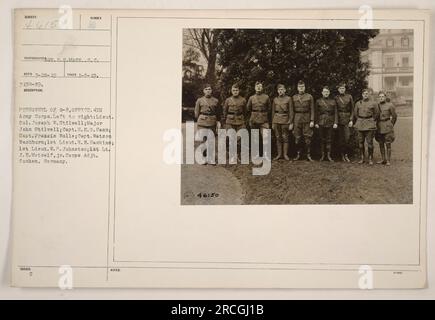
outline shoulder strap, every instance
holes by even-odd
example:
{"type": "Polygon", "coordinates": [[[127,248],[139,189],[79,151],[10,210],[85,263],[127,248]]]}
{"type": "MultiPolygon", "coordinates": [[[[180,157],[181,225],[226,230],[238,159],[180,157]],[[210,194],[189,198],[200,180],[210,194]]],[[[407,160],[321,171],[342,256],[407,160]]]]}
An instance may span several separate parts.
{"type": "Polygon", "coordinates": [[[338,96],[342,104],[345,105],[344,101],[342,100],[341,96],[338,96]]]}

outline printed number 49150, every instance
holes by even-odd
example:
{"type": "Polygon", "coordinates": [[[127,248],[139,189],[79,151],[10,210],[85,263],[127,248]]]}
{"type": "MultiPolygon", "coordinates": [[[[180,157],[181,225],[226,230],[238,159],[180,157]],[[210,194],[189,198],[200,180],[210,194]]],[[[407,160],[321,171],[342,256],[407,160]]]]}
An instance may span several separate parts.
{"type": "Polygon", "coordinates": [[[217,193],[205,193],[201,192],[197,194],[197,197],[200,198],[218,198],[220,195],[217,193]]]}

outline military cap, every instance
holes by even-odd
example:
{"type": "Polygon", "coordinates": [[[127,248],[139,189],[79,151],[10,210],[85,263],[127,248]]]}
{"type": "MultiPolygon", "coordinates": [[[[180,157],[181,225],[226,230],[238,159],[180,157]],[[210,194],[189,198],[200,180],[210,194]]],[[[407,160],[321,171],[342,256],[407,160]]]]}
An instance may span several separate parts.
{"type": "Polygon", "coordinates": [[[298,85],[305,85],[305,82],[303,80],[299,80],[297,84],[298,85]]]}
{"type": "Polygon", "coordinates": [[[278,84],[277,86],[278,90],[280,88],[286,89],[284,84],[278,84]]]}

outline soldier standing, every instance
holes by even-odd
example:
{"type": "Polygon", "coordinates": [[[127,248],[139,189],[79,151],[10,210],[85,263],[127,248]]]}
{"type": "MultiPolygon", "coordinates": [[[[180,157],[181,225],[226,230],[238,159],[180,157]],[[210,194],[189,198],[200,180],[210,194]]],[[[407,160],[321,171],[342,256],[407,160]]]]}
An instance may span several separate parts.
{"type": "Polygon", "coordinates": [[[294,124],[293,133],[295,137],[295,142],[297,149],[297,155],[294,159],[295,161],[300,159],[301,152],[302,148],[301,145],[301,141],[302,137],[304,137],[307,153],[307,159],[312,162],[311,153],[311,142],[313,134],[315,111],[314,100],[311,94],[305,93],[305,83],[301,80],[297,84],[298,93],[292,97],[293,101],[295,115],[294,116],[294,124]]]}
{"type": "Polygon", "coordinates": [[[360,148],[361,158],[358,162],[360,164],[364,163],[365,151],[365,141],[367,141],[368,149],[368,154],[369,164],[373,166],[373,141],[375,133],[377,129],[377,121],[379,114],[379,108],[376,102],[369,100],[369,91],[365,88],[362,93],[362,100],[358,101],[355,105],[354,114],[354,118],[356,121],[354,126],[358,134],[359,150],[360,148]]]}
{"type": "Polygon", "coordinates": [[[350,148],[349,144],[350,136],[350,131],[353,126],[353,120],[354,102],[352,97],[350,94],[346,94],[346,85],[343,83],[341,83],[338,88],[338,94],[335,99],[337,103],[338,115],[338,127],[339,143],[341,155],[343,162],[350,162],[348,155],[350,148]]]}
{"type": "Polygon", "coordinates": [[[331,151],[332,135],[333,129],[337,129],[338,125],[337,126],[338,121],[337,104],[335,99],[329,97],[330,93],[329,87],[325,86],[322,90],[322,98],[317,99],[316,104],[316,116],[317,114],[316,128],[319,128],[320,132],[321,144],[321,156],[320,161],[323,161],[325,158],[325,148],[328,161],[333,162],[331,155],[331,151]]]}
{"type": "MultiPolygon", "coordinates": [[[[238,130],[246,128],[246,99],[240,95],[240,90],[238,85],[234,84],[231,89],[232,96],[226,99],[223,106],[223,117],[222,121],[225,125],[225,129],[233,129],[237,132],[238,130]]],[[[241,137],[237,136],[237,142],[240,147],[240,138],[241,137]]],[[[230,159],[231,164],[236,159],[230,159]]]]}
{"type": "MultiPolygon", "coordinates": [[[[197,99],[195,106],[195,117],[197,120],[197,129],[209,129],[213,131],[214,135],[216,135],[216,131],[219,120],[218,103],[218,99],[212,96],[212,88],[210,84],[206,84],[203,88],[204,97],[197,99]]],[[[207,160],[210,162],[213,162],[212,158],[207,160]]]]}
{"type": "Polygon", "coordinates": [[[275,97],[272,104],[272,126],[276,137],[276,141],[277,149],[278,153],[274,160],[279,160],[283,155],[285,160],[289,161],[290,159],[288,155],[289,147],[289,130],[293,130],[293,117],[294,119],[293,103],[291,98],[285,94],[287,90],[283,84],[278,84],[277,89],[278,93],[278,97],[275,97]]]}
{"type": "Polygon", "coordinates": [[[379,112],[380,112],[378,124],[378,129],[375,137],[379,144],[382,160],[376,163],[381,164],[385,164],[390,167],[391,153],[391,144],[395,141],[394,126],[397,120],[397,116],[394,105],[390,102],[386,102],[386,94],[383,92],[379,92],[379,112]]]}
{"type": "Polygon", "coordinates": [[[251,96],[248,100],[247,105],[247,112],[250,113],[249,123],[251,129],[260,129],[260,134],[263,135],[265,129],[270,129],[269,121],[271,109],[271,105],[269,96],[263,93],[263,85],[259,80],[255,84],[255,94],[251,96]]]}

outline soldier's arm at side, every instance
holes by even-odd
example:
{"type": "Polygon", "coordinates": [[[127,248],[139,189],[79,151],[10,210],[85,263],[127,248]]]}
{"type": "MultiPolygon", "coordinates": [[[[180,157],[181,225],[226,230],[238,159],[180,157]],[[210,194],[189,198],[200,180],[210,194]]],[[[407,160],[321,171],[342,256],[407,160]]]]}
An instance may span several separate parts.
{"type": "Polygon", "coordinates": [[[334,100],[334,125],[337,125],[338,123],[338,109],[337,102],[334,98],[333,102],[334,100]]]}
{"type": "Polygon", "coordinates": [[[374,114],[375,112],[374,118],[377,120],[379,120],[380,116],[380,107],[378,103],[375,103],[374,114]]]}
{"type": "Polygon", "coordinates": [[[247,103],[246,108],[248,113],[251,112],[252,108],[252,97],[249,97],[247,103]]]}
{"type": "Polygon", "coordinates": [[[271,112],[272,116],[272,118],[275,113],[276,106],[275,99],[274,99],[272,103],[271,112]]]}
{"type": "Polygon", "coordinates": [[[221,117],[222,122],[225,122],[226,120],[228,109],[228,99],[226,99],[223,105],[222,110],[222,119],[221,117]]]}
{"type": "Polygon", "coordinates": [[[310,120],[313,121],[314,121],[315,124],[318,124],[319,120],[319,111],[318,111],[320,106],[319,101],[319,100],[318,98],[315,102],[314,107],[315,105],[314,111],[315,109],[314,114],[314,120],[310,120]]]}
{"type": "Polygon", "coordinates": [[[245,98],[243,98],[242,112],[245,120],[246,122],[247,116],[247,102],[245,98]]]}
{"type": "Polygon", "coordinates": [[[269,96],[266,101],[266,106],[268,117],[269,123],[273,122],[272,121],[272,117],[273,115],[272,110],[272,106],[271,101],[269,96]]]}
{"type": "Polygon", "coordinates": [[[360,103],[356,102],[354,108],[353,107],[353,112],[352,119],[354,123],[356,122],[356,118],[358,114],[358,104],[360,103]]]}
{"type": "Polygon", "coordinates": [[[199,115],[200,111],[200,101],[198,98],[195,105],[194,115],[195,113],[195,120],[198,120],[199,115]]]}
{"type": "Polygon", "coordinates": [[[354,121],[354,114],[355,104],[352,96],[350,94],[350,96],[351,111],[350,111],[351,113],[350,118],[353,123],[354,121]]]}
{"type": "Polygon", "coordinates": [[[294,108],[293,99],[294,98],[290,97],[289,102],[289,123],[291,126],[294,122],[294,108]]]}
{"type": "Polygon", "coordinates": [[[315,116],[316,112],[315,107],[314,99],[312,95],[310,95],[310,105],[311,115],[310,119],[312,123],[313,122],[315,121],[315,116]]]}
{"type": "Polygon", "coordinates": [[[246,108],[247,112],[247,116],[248,122],[251,116],[252,104],[252,97],[249,97],[248,100],[246,108]]]}
{"type": "Polygon", "coordinates": [[[392,122],[394,126],[397,120],[397,114],[395,108],[395,107],[392,103],[390,109],[390,110],[392,117],[391,122],[392,120],[392,122]]]}

